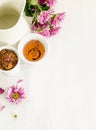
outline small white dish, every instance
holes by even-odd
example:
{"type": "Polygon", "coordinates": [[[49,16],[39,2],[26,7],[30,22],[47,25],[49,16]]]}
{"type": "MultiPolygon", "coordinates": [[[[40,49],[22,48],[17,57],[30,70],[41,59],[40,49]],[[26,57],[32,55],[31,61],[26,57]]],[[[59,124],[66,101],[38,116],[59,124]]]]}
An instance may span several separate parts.
{"type": "Polygon", "coordinates": [[[1,46],[0,49],[0,51],[4,49],[12,50],[17,56],[18,58],[17,64],[11,69],[7,70],[0,69],[0,72],[5,74],[9,76],[11,76],[12,74],[12,76],[18,73],[19,72],[20,64],[20,59],[17,49],[11,46],[1,46]]]}
{"type": "Polygon", "coordinates": [[[25,62],[31,64],[36,64],[43,61],[45,59],[47,51],[48,51],[48,46],[47,39],[43,36],[40,34],[33,33],[29,34],[26,36],[19,42],[18,47],[18,52],[21,59],[25,62]],[[41,42],[44,47],[45,51],[45,52],[42,58],[36,61],[31,61],[27,59],[24,55],[24,48],[27,43],[31,41],[32,40],[37,40],[41,42]]]}

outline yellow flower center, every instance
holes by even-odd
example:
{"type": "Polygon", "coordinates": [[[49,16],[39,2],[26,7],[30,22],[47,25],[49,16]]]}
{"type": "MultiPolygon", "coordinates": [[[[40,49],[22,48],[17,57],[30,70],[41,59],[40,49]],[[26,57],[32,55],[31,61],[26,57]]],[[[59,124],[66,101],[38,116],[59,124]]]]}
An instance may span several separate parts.
{"type": "Polygon", "coordinates": [[[11,96],[15,99],[17,99],[21,96],[17,93],[15,93],[11,96]]]}

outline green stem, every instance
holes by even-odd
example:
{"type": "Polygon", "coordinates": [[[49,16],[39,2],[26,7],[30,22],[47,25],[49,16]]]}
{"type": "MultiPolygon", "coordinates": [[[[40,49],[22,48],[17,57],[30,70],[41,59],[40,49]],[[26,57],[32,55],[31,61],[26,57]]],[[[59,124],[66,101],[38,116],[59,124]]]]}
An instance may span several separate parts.
{"type": "Polygon", "coordinates": [[[42,12],[42,7],[41,9],[40,5],[37,4],[38,9],[39,7],[40,12],[42,12]]]}
{"type": "Polygon", "coordinates": [[[53,27],[50,23],[49,21],[47,22],[50,28],[54,28],[53,27]]]}

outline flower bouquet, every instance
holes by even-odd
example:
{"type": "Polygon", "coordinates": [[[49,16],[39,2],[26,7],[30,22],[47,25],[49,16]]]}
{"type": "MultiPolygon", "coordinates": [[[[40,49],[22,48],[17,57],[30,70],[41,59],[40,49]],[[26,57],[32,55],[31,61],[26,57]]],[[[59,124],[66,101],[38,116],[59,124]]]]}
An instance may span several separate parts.
{"type": "Polygon", "coordinates": [[[54,35],[58,32],[61,27],[60,28],[60,23],[61,23],[65,16],[65,12],[57,13],[55,13],[53,7],[57,1],[55,0],[27,0],[26,3],[25,9],[24,11],[26,16],[28,16],[32,17],[32,23],[31,28],[33,32],[36,32],[43,35],[44,36],[48,37],[54,35]]]}

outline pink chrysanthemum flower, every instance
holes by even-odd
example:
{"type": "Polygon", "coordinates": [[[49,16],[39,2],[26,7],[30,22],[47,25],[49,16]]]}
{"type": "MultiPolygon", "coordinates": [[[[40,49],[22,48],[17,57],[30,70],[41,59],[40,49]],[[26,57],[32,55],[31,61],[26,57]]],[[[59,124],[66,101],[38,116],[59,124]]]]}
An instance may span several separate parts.
{"type": "Polygon", "coordinates": [[[46,4],[50,7],[54,6],[57,1],[58,0],[46,0],[46,4]]]}
{"type": "Polygon", "coordinates": [[[6,107],[4,105],[0,104],[0,111],[1,111],[6,107]]]}
{"type": "Polygon", "coordinates": [[[38,19],[37,19],[40,24],[44,24],[48,21],[49,21],[51,13],[52,15],[53,10],[49,10],[47,11],[41,12],[39,16],[38,15],[38,19]]]}
{"type": "Polygon", "coordinates": [[[33,32],[38,32],[36,31],[40,32],[44,30],[42,29],[46,29],[48,25],[46,22],[46,24],[42,24],[38,23],[35,22],[32,26],[31,28],[33,32]]]}
{"type": "Polygon", "coordinates": [[[45,4],[46,0],[38,0],[38,3],[41,4],[45,4]]]}
{"type": "Polygon", "coordinates": [[[60,29],[60,27],[54,27],[56,28],[51,28],[50,31],[50,36],[52,36],[56,34],[57,34],[60,29]]]}
{"type": "Polygon", "coordinates": [[[42,4],[46,4],[50,7],[54,6],[57,1],[58,0],[38,0],[38,3],[42,5],[42,4]]]}
{"type": "Polygon", "coordinates": [[[36,22],[32,25],[31,29],[34,31],[38,30],[38,26],[36,22]]]}
{"type": "Polygon", "coordinates": [[[65,12],[61,13],[56,14],[56,16],[51,19],[51,25],[55,27],[59,26],[60,24],[63,20],[65,16],[65,12]]]}
{"type": "Polygon", "coordinates": [[[41,31],[38,33],[46,37],[49,37],[50,35],[49,29],[45,29],[41,31]]]}
{"type": "Polygon", "coordinates": [[[13,102],[17,104],[17,103],[21,102],[21,100],[25,98],[25,93],[23,88],[22,87],[14,86],[15,85],[12,86],[8,89],[7,98],[10,102],[13,102]]]}
{"type": "Polygon", "coordinates": [[[5,90],[2,88],[0,88],[0,96],[3,92],[4,93],[5,90]]]}

